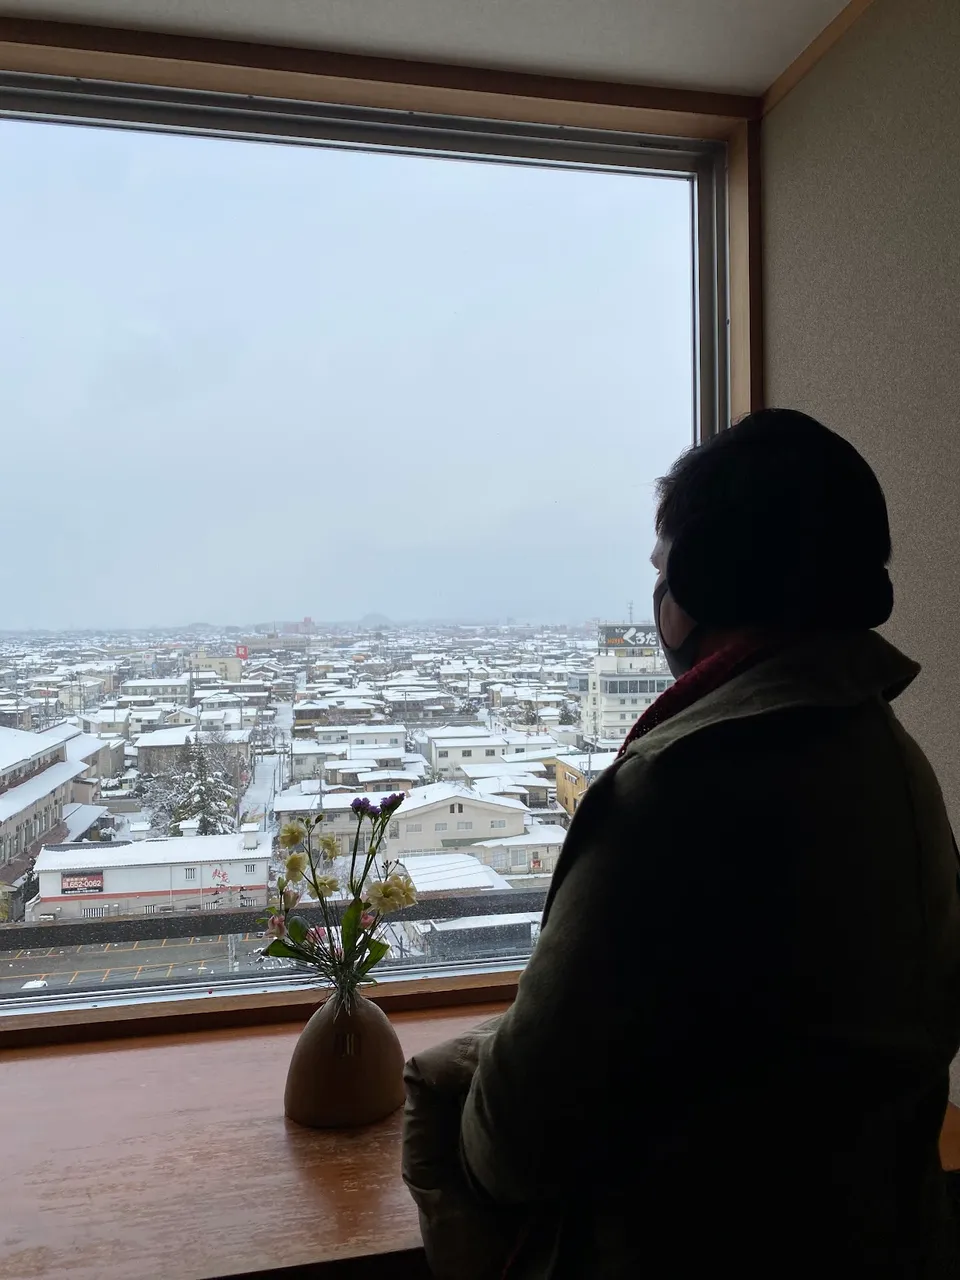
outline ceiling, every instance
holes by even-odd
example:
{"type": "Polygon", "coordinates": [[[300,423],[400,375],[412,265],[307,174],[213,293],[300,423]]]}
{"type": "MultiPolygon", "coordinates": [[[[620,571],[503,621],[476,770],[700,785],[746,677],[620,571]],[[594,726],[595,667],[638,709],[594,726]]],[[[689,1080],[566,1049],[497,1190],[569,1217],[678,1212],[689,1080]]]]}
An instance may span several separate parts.
{"type": "Polygon", "coordinates": [[[49,0],[0,0],[0,15],[50,19],[311,47],[321,49],[684,88],[758,94],[764,91],[845,6],[845,0],[49,0]]]}

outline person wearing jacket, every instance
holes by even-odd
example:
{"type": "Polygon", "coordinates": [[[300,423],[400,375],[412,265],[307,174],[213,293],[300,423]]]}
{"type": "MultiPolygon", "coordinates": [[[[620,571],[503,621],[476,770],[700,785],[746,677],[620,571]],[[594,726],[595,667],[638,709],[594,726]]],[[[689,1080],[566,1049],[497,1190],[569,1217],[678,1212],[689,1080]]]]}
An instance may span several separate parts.
{"type": "Polygon", "coordinates": [[[936,1145],[947,1102],[949,1065],[960,1045],[960,901],[956,849],[936,777],[891,707],[920,669],[873,630],[891,616],[890,537],[884,496],[870,467],[849,443],[803,413],[759,411],[681,457],[658,487],[653,608],[664,654],[677,679],[633,727],[616,762],[589,788],[573,820],[548,895],[541,933],[512,1007],[498,1022],[410,1062],[403,1172],[420,1207],[427,1254],[437,1276],[470,1280],[619,1280],[634,1276],[837,1277],[922,1280],[959,1275],[936,1145]]]}

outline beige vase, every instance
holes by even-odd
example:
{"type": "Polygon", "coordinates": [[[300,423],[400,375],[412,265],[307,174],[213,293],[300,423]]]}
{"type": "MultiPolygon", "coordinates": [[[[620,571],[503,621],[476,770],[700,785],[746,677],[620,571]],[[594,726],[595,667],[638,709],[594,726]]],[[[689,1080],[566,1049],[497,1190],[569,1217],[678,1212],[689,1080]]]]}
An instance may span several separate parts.
{"type": "Polygon", "coordinates": [[[404,1054],[393,1026],[378,1006],[361,996],[356,996],[349,1013],[334,994],[312,1015],[299,1038],[289,1067],[284,1098],[285,1116],[302,1125],[317,1128],[340,1128],[369,1124],[389,1115],[404,1103],[405,1092],[403,1080],[404,1054]]]}

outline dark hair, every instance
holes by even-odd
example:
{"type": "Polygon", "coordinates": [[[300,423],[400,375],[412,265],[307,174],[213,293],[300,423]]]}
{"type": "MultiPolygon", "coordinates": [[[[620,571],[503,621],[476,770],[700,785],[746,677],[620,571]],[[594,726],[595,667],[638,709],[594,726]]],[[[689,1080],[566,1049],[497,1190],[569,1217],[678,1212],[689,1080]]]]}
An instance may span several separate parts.
{"type": "Polygon", "coordinates": [[[871,467],[850,443],[809,416],[794,410],[768,409],[750,414],[722,433],[683,454],[658,484],[657,533],[672,543],[666,573],[672,595],[691,616],[704,625],[728,627],[750,625],[870,628],[888,620],[894,598],[886,567],[891,555],[889,523],[882,489],[871,467]]]}

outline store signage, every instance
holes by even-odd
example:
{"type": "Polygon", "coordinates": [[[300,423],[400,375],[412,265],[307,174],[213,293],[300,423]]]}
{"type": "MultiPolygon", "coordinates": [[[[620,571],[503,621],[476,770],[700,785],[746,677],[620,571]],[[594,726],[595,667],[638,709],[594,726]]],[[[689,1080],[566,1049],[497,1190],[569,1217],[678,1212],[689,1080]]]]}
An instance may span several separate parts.
{"type": "Polygon", "coordinates": [[[103,871],[61,874],[61,892],[63,895],[103,892],[103,871]]]}
{"type": "Polygon", "coordinates": [[[244,660],[248,659],[249,654],[247,645],[237,645],[235,649],[235,656],[240,659],[244,660]]]}
{"type": "Polygon", "coordinates": [[[624,647],[657,649],[659,644],[656,628],[648,624],[644,625],[625,624],[617,626],[604,626],[600,628],[600,645],[604,648],[620,648],[624,647]]]}

